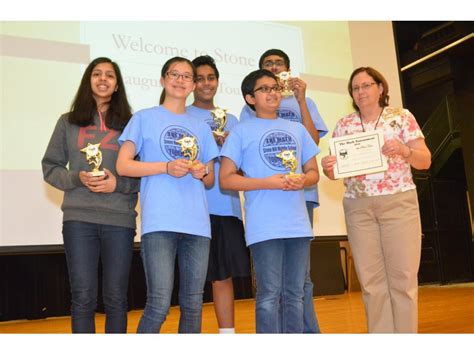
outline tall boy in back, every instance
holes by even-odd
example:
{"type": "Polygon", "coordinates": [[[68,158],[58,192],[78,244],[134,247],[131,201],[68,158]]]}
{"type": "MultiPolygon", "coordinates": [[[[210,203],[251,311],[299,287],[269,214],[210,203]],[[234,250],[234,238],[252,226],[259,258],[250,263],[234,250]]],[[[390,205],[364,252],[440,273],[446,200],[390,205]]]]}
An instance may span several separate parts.
{"type": "Polygon", "coordinates": [[[256,307],[256,327],[258,333],[303,333],[303,288],[306,274],[310,242],[313,237],[310,223],[306,209],[303,187],[316,184],[319,176],[315,155],[319,153],[319,149],[303,125],[278,118],[277,113],[281,99],[281,89],[274,74],[266,70],[258,70],[249,74],[242,82],[242,93],[247,104],[256,111],[256,118],[239,124],[232,130],[221,151],[221,167],[219,177],[221,189],[245,192],[246,239],[251,251],[257,284],[256,307]],[[285,151],[296,158],[296,173],[289,176],[287,166],[281,158],[285,151]],[[243,171],[243,176],[238,173],[239,169],[243,171]]]}
{"type": "MultiPolygon", "coordinates": [[[[212,282],[213,302],[220,333],[235,333],[234,314],[234,297],[233,278],[250,276],[250,268],[249,251],[245,244],[244,231],[239,194],[237,191],[222,191],[217,180],[212,187],[206,188],[206,193],[210,215],[212,236],[209,257],[207,280],[212,282]]],[[[187,113],[198,118],[210,126],[212,130],[218,131],[213,116],[213,112],[216,108],[214,100],[219,83],[219,72],[213,58],[207,55],[196,57],[192,62],[196,68],[197,73],[193,104],[187,107],[187,113]]],[[[237,118],[230,113],[226,113],[226,122],[221,134],[214,133],[214,137],[220,149],[230,131],[238,122],[237,118]]],[[[214,162],[214,170],[217,177],[221,162],[216,158],[214,162]]]]}

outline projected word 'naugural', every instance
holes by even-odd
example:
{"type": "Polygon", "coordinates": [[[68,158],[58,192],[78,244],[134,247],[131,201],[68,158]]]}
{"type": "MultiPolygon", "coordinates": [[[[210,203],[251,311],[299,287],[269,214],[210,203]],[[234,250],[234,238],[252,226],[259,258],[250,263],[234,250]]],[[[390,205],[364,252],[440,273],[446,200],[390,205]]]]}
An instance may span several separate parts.
{"type": "Polygon", "coordinates": [[[128,86],[136,86],[140,87],[140,89],[147,91],[151,88],[161,88],[161,85],[159,81],[159,77],[157,78],[153,78],[134,76],[124,76],[123,81],[124,79],[124,84],[128,86]]]}

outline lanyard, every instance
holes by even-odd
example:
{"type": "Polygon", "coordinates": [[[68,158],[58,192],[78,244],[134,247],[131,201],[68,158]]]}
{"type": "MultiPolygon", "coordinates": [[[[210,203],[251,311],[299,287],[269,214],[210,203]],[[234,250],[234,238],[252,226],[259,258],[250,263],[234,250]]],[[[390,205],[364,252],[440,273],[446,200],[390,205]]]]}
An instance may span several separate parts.
{"type": "MultiPolygon", "coordinates": [[[[378,124],[382,114],[384,110],[383,107],[379,115],[375,125],[374,130],[376,130],[378,124]]],[[[361,112],[359,116],[363,132],[366,132],[362,119],[361,114],[361,112]]]]}

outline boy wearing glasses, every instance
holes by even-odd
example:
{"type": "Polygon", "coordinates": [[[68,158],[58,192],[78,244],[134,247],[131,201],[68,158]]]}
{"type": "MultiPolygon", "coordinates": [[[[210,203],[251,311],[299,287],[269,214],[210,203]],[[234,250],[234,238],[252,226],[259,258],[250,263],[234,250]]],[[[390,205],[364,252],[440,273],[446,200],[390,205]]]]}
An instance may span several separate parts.
{"type": "MultiPolygon", "coordinates": [[[[318,145],[321,138],[327,134],[328,129],[320,115],[317,107],[313,100],[306,96],[306,84],[301,78],[291,77],[288,82],[289,88],[293,91],[294,95],[282,98],[277,114],[281,118],[292,121],[302,123],[308,131],[314,142],[318,145]]],[[[259,63],[260,69],[265,69],[270,71],[276,75],[290,70],[290,60],[287,54],[283,51],[279,49],[269,49],[260,56],[259,63]]],[[[320,329],[315,313],[313,301],[313,285],[310,275],[310,263],[308,260],[308,268],[305,283],[305,294],[304,333],[320,333],[320,329]]],[[[307,211],[312,228],[313,226],[314,208],[319,207],[319,199],[317,185],[305,187],[305,198],[307,211]]],[[[246,104],[242,110],[240,116],[240,121],[242,122],[255,117],[255,112],[246,104]]]]}
{"type": "MultiPolygon", "coordinates": [[[[244,229],[243,225],[240,200],[238,191],[222,191],[217,180],[212,187],[206,189],[211,225],[211,243],[207,276],[207,281],[212,281],[213,299],[214,307],[219,327],[219,333],[235,333],[234,322],[234,300],[233,277],[250,277],[250,261],[249,251],[245,244],[244,229]]],[[[187,107],[187,112],[209,125],[214,132],[217,128],[213,116],[212,110],[216,109],[214,99],[219,83],[219,72],[212,57],[206,55],[195,58],[192,62],[196,69],[196,85],[194,91],[194,103],[187,107]]],[[[214,133],[215,140],[220,148],[228,135],[231,128],[238,124],[237,117],[226,112],[226,123],[221,134],[214,133]]],[[[214,170],[217,177],[220,167],[220,160],[214,159],[214,170]]]]}
{"type": "Polygon", "coordinates": [[[251,73],[243,80],[241,89],[245,100],[251,109],[256,111],[255,118],[241,123],[233,128],[221,151],[220,185],[222,189],[245,192],[246,234],[247,244],[250,248],[257,281],[256,310],[256,325],[257,333],[302,333],[304,329],[303,312],[303,290],[306,274],[310,242],[313,237],[312,231],[305,204],[304,187],[316,184],[319,176],[315,155],[319,153],[319,149],[303,125],[279,118],[277,114],[281,99],[281,90],[274,75],[266,70],[258,70],[251,73]],[[296,158],[290,165],[285,160],[284,156],[292,156],[296,158]],[[293,175],[288,175],[290,166],[295,170],[293,175]],[[238,174],[239,169],[243,171],[243,176],[238,174]]]}

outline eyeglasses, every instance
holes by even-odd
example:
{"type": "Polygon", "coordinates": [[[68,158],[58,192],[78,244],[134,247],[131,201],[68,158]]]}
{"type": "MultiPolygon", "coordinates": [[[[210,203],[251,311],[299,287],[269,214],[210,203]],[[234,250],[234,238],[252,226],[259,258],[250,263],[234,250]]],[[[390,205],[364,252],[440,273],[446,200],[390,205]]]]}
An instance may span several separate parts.
{"type": "Polygon", "coordinates": [[[276,85],[271,87],[265,86],[260,87],[254,90],[253,93],[258,92],[256,91],[260,91],[263,93],[267,94],[272,92],[273,90],[275,93],[279,93],[283,90],[282,89],[280,86],[276,85]]]}
{"type": "Polygon", "coordinates": [[[267,61],[263,63],[263,68],[265,69],[269,69],[275,66],[278,68],[285,66],[285,62],[282,60],[278,60],[276,61],[267,61]]]}
{"type": "Polygon", "coordinates": [[[194,76],[192,74],[188,73],[180,74],[179,72],[173,71],[171,72],[167,72],[166,75],[171,79],[175,81],[176,81],[181,77],[182,77],[184,81],[190,82],[194,80],[194,76]]]}
{"type": "Polygon", "coordinates": [[[367,91],[372,85],[376,85],[378,83],[373,82],[371,83],[364,83],[359,87],[354,87],[351,89],[352,93],[357,93],[361,90],[367,91]]]}

